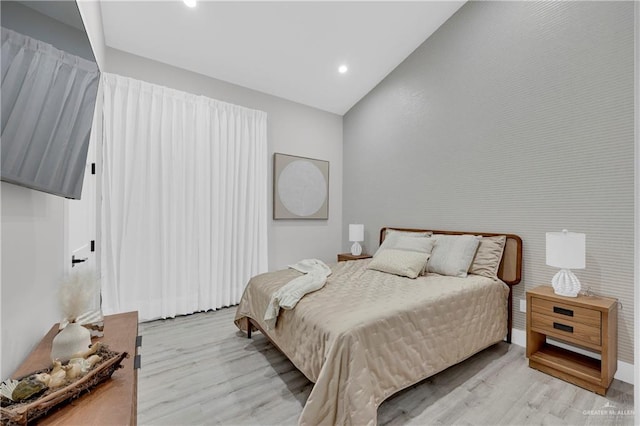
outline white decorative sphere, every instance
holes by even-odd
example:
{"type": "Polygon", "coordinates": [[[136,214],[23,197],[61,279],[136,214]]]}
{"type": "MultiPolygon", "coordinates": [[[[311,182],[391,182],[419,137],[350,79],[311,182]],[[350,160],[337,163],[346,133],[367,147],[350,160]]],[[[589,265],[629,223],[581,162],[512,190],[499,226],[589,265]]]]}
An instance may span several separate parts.
{"type": "Polygon", "coordinates": [[[86,328],[76,323],[70,323],[54,337],[52,344],[51,358],[53,362],[57,359],[62,362],[68,361],[72,356],[87,350],[91,344],[91,340],[90,331],[86,328]]]}

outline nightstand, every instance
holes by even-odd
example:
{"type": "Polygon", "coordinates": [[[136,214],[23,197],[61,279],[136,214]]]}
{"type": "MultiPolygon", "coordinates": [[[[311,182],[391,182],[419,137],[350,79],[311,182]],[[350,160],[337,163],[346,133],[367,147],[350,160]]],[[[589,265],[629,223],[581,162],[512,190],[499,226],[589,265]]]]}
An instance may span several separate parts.
{"type": "Polygon", "coordinates": [[[617,300],[612,298],[580,295],[575,298],[556,295],[551,286],[541,286],[527,292],[527,356],[531,367],[604,396],[612,381],[617,368],[617,300]],[[601,361],[546,342],[547,337],[583,348],[601,354],[601,361]]]}
{"type": "Polygon", "coordinates": [[[372,255],[369,254],[353,255],[350,253],[341,253],[337,255],[337,258],[338,262],[365,259],[372,258],[372,255]]]}

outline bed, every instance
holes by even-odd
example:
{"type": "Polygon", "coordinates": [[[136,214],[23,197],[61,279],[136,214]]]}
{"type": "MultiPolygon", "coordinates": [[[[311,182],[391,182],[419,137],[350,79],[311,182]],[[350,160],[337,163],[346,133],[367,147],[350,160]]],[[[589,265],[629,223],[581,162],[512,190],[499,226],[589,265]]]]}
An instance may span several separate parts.
{"type": "MultiPolygon", "coordinates": [[[[391,395],[466,359],[472,355],[503,340],[510,341],[512,294],[511,287],[520,282],[522,259],[522,241],[517,235],[507,234],[497,273],[493,278],[471,274],[466,277],[445,276],[430,272],[412,279],[370,269],[370,263],[378,258],[343,262],[331,265],[332,272],[323,288],[304,296],[293,310],[281,310],[275,327],[271,327],[262,319],[273,292],[301,274],[291,269],[262,274],[250,279],[236,313],[235,324],[251,338],[251,331],[260,330],[314,385],[299,419],[300,425],[376,424],[378,406],[391,395]]],[[[389,232],[432,233],[436,235],[480,235],[497,238],[499,234],[443,231],[399,228],[382,228],[380,235],[381,245],[389,232]]]]}

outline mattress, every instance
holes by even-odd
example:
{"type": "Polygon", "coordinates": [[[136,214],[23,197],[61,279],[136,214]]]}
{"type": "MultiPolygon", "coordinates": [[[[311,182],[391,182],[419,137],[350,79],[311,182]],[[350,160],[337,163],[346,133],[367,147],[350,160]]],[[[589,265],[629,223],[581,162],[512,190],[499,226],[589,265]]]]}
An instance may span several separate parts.
{"type": "Polygon", "coordinates": [[[301,274],[291,269],[262,274],[250,279],[235,315],[235,325],[246,331],[248,317],[258,323],[276,345],[314,385],[299,420],[301,425],[376,424],[378,405],[398,391],[449,367],[502,340],[507,333],[507,314],[508,286],[499,280],[472,275],[465,278],[449,277],[433,274],[411,279],[367,269],[370,259],[330,264],[332,272],[323,288],[304,297],[293,310],[281,310],[276,326],[268,331],[263,318],[271,293],[301,274]]]}

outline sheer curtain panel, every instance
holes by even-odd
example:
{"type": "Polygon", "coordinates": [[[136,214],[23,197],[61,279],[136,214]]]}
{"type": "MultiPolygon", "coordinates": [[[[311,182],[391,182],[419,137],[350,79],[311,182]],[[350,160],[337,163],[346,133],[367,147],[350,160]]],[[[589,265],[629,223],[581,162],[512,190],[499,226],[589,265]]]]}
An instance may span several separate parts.
{"type": "Polygon", "coordinates": [[[105,314],[138,309],[141,320],[163,318],[237,304],[249,278],[267,270],[267,120],[266,113],[116,75],[103,73],[104,101],[102,233],[103,307],[105,314]]]}

